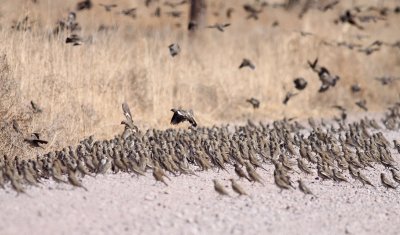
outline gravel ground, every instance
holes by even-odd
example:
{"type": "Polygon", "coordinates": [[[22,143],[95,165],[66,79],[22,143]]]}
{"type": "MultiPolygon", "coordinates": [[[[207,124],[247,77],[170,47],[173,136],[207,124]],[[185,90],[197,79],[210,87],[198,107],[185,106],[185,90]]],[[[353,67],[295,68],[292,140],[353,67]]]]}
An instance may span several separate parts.
{"type": "MultiPolygon", "coordinates": [[[[70,185],[58,184],[52,181],[43,182],[41,186],[27,189],[27,194],[18,195],[10,189],[0,190],[0,234],[175,234],[328,234],[399,234],[400,215],[399,190],[387,190],[380,184],[379,173],[386,172],[390,177],[390,172],[379,165],[374,169],[363,171],[377,187],[365,186],[351,178],[351,183],[336,183],[332,181],[320,181],[315,173],[312,177],[303,174],[293,173],[293,179],[301,177],[316,196],[305,195],[297,189],[288,190],[281,192],[273,183],[273,166],[265,165],[267,171],[257,169],[265,180],[265,186],[254,184],[241,180],[240,183],[250,195],[238,197],[231,189],[229,179],[236,176],[231,167],[229,173],[222,171],[197,172],[198,176],[184,176],[172,177],[167,186],[155,182],[150,172],[144,177],[138,177],[127,174],[117,174],[99,175],[95,178],[86,177],[82,180],[88,191],[81,188],[74,188],[70,185]],[[232,197],[221,197],[214,191],[212,179],[217,179],[226,186],[232,197]]],[[[385,135],[389,140],[400,139],[399,133],[385,131],[385,135]]],[[[399,155],[392,150],[393,156],[399,161],[399,155]]]]}

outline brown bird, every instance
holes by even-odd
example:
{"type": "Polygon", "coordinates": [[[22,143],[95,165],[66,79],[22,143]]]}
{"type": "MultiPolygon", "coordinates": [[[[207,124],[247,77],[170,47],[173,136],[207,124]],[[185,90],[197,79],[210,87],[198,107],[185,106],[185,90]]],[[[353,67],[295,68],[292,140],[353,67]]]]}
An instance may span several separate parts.
{"type": "Polygon", "coordinates": [[[297,182],[298,182],[300,191],[301,191],[305,194],[315,195],[312,192],[307,186],[300,178],[297,182]]]}
{"type": "Polygon", "coordinates": [[[358,101],[355,103],[357,106],[365,111],[368,111],[368,109],[366,105],[367,105],[367,102],[364,98],[363,100],[358,101]]]}
{"type": "Polygon", "coordinates": [[[367,184],[368,185],[375,187],[368,178],[359,171],[358,170],[357,175],[358,179],[362,182],[363,185],[367,184]]]}
{"type": "Polygon", "coordinates": [[[253,107],[255,109],[259,108],[260,104],[260,101],[259,100],[254,98],[249,98],[251,99],[247,99],[246,102],[250,103],[253,107]]]}
{"type": "Polygon", "coordinates": [[[193,115],[193,111],[191,110],[188,111],[180,109],[174,109],[174,108],[170,110],[174,113],[173,115],[170,123],[174,125],[178,124],[182,122],[187,121],[194,127],[198,126],[197,125],[193,115]]]}
{"type": "Polygon", "coordinates": [[[31,101],[30,103],[34,113],[41,113],[42,111],[42,110],[35,102],[31,101]]]}
{"type": "Polygon", "coordinates": [[[24,141],[29,143],[32,147],[43,147],[39,144],[47,144],[48,142],[48,141],[40,139],[40,137],[39,133],[32,133],[30,138],[25,138],[24,141]]]}
{"type": "Polygon", "coordinates": [[[120,123],[123,124],[131,129],[136,129],[136,127],[133,122],[132,115],[129,107],[127,103],[125,101],[122,105],[123,115],[124,113],[125,119],[125,120],[120,123]]]}
{"type": "Polygon", "coordinates": [[[387,178],[384,173],[381,173],[381,177],[382,185],[388,189],[389,188],[396,189],[397,187],[394,183],[387,178]]]}
{"type": "Polygon", "coordinates": [[[239,66],[239,69],[246,67],[248,67],[253,70],[255,69],[255,65],[248,59],[244,58],[239,66]]]}
{"type": "Polygon", "coordinates": [[[225,196],[230,196],[229,194],[221,184],[215,179],[213,179],[214,187],[215,191],[220,195],[225,196]]]}
{"type": "Polygon", "coordinates": [[[361,91],[361,86],[358,84],[353,84],[351,87],[352,94],[353,93],[357,93],[361,91]]]}
{"type": "Polygon", "coordinates": [[[244,195],[248,195],[244,190],[234,179],[230,179],[231,183],[231,186],[234,191],[240,195],[238,196],[244,195]]]}
{"type": "Polygon", "coordinates": [[[132,18],[136,18],[136,10],[138,9],[134,8],[128,8],[130,9],[125,9],[120,12],[120,14],[122,14],[126,16],[128,16],[132,18]]]}
{"type": "Polygon", "coordinates": [[[76,187],[80,187],[87,191],[88,191],[86,187],[84,187],[80,181],[78,179],[75,173],[75,171],[71,170],[69,170],[68,175],[68,179],[69,183],[76,187]]]}
{"type": "Polygon", "coordinates": [[[157,180],[155,181],[159,181],[163,183],[167,186],[169,185],[165,182],[165,181],[163,177],[165,177],[169,179],[170,180],[171,180],[159,166],[155,166],[153,170],[153,177],[157,180]]]}
{"type": "Polygon", "coordinates": [[[237,163],[234,164],[235,169],[235,173],[239,176],[239,180],[241,178],[245,178],[249,181],[251,182],[251,180],[247,175],[242,168],[241,169],[237,163]]]}
{"type": "Polygon", "coordinates": [[[220,24],[221,23],[216,23],[216,24],[208,26],[207,28],[214,28],[221,32],[224,32],[224,28],[229,27],[230,25],[230,23],[220,24]]]}
{"type": "Polygon", "coordinates": [[[71,34],[73,35],[68,36],[66,39],[65,43],[69,44],[70,42],[73,46],[77,46],[82,44],[82,38],[80,37],[76,34],[71,34]]]}

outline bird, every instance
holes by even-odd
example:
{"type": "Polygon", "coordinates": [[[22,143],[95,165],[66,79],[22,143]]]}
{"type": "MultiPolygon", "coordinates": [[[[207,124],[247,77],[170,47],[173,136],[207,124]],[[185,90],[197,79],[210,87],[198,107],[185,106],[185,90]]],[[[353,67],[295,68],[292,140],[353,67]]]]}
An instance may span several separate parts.
{"type": "Polygon", "coordinates": [[[136,18],[136,10],[138,9],[134,8],[128,8],[130,9],[125,9],[120,12],[120,14],[131,17],[132,18],[136,18]]]}
{"type": "Polygon", "coordinates": [[[122,105],[122,109],[125,117],[127,119],[120,124],[124,124],[132,128],[133,128],[133,124],[132,115],[129,107],[127,103],[125,101],[122,105]]]}
{"type": "Polygon", "coordinates": [[[300,191],[301,191],[305,194],[315,195],[312,192],[307,186],[300,178],[299,180],[296,181],[298,182],[300,191]]]}
{"type": "Polygon", "coordinates": [[[173,113],[173,115],[170,122],[173,125],[175,125],[185,121],[187,121],[194,127],[198,126],[197,125],[197,123],[194,118],[192,109],[188,111],[181,109],[176,109],[172,108],[171,110],[173,113]]]}
{"type": "Polygon", "coordinates": [[[214,187],[215,191],[220,195],[225,196],[230,196],[229,194],[221,184],[215,179],[213,179],[214,187]]]}
{"type": "Polygon", "coordinates": [[[246,67],[248,67],[253,70],[255,69],[255,65],[249,60],[250,59],[244,58],[239,66],[239,69],[246,67]]]}
{"type": "Polygon", "coordinates": [[[232,186],[233,191],[239,194],[239,196],[244,195],[248,195],[244,190],[234,179],[230,179],[231,183],[231,188],[232,186]]]}
{"type": "Polygon", "coordinates": [[[118,7],[117,6],[117,4],[100,4],[102,3],[98,4],[103,7],[104,7],[104,9],[108,12],[112,10],[112,8],[118,7]]]}
{"type": "Polygon", "coordinates": [[[351,87],[351,89],[352,93],[356,93],[361,91],[361,86],[358,84],[353,84],[351,87]]]}
{"type": "Polygon", "coordinates": [[[221,32],[224,32],[224,28],[228,27],[232,24],[228,23],[223,24],[219,23],[216,23],[216,24],[208,26],[206,27],[209,28],[214,28],[221,32]]]}
{"type": "Polygon", "coordinates": [[[381,177],[382,185],[387,188],[389,188],[396,189],[397,187],[394,183],[387,178],[384,173],[381,173],[381,177]]]}
{"type": "Polygon", "coordinates": [[[31,137],[27,138],[24,139],[24,141],[29,143],[32,147],[43,147],[39,144],[48,144],[48,141],[40,139],[40,134],[38,133],[33,133],[32,132],[31,137]]]}
{"type": "Polygon", "coordinates": [[[367,184],[371,186],[375,187],[368,178],[359,171],[357,173],[357,177],[361,182],[363,185],[367,184]]]}
{"type": "Polygon", "coordinates": [[[80,187],[84,189],[86,191],[88,191],[86,187],[84,187],[80,181],[78,179],[75,173],[75,171],[71,170],[69,170],[68,175],[68,182],[74,186],[76,187],[80,187]]]}
{"type": "Polygon", "coordinates": [[[82,38],[76,34],[72,34],[66,38],[65,43],[67,44],[71,43],[73,46],[77,46],[82,44],[82,38]]]}
{"type": "Polygon", "coordinates": [[[246,102],[250,103],[253,107],[255,109],[259,108],[260,104],[260,101],[259,100],[254,98],[249,98],[251,99],[246,99],[246,102]]]}
{"type": "Polygon", "coordinates": [[[297,93],[287,92],[283,101],[283,104],[286,105],[291,98],[299,94],[297,93]]]}
{"type": "Polygon", "coordinates": [[[368,111],[368,109],[366,105],[367,105],[367,101],[364,99],[356,102],[355,103],[357,106],[365,111],[368,111]]]}
{"type": "Polygon", "coordinates": [[[42,111],[42,110],[37,103],[36,103],[32,101],[30,103],[34,113],[41,113],[42,111]]]}
{"type": "Polygon", "coordinates": [[[339,79],[340,81],[340,77],[336,75],[336,76],[331,75],[328,69],[322,66],[319,66],[318,63],[318,58],[317,58],[312,62],[308,61],[309,67],[316,73],[317,73],[321,82],[322,83],[318,92],[322,93],[323,92],[327,91],[330,87],[334,87],[336,84],[339,79]]]}
{"type": "Polygon", "coordinates": [[[305,89],[308,83],[307,82],[304,78],[300,77],[296,78],[295,78],[293,82],[294,82],[295,86],[296,89],[301,90],[305,89]]]}
{"type": "Polygon", "coordinates": [[[235,173],[239,176],[239,180],[241,178],[245,178],[249,181],[251,182],[251,178],[250,180],[249,176],[247,176],[243,169],[239,167],[239,166],[236,162],[234,165],[235,169],[235,173]]]}
{"type": "Polygon", "coordinates": [[[85,1],[78,2],[76,7],[77,11],[83,10],[87,9],[87,10],[91,9],[93,5],[91,1],[92,0],[83,0],[85,1]]]}
{"type": "Polygon", "coordinates": [[[379,81],[383,86],[392,84],[395,80],[400,80],[400,78],[396,78],[388,76],[384,76],[382,77],[376,77],[375,80],[379,81]]]}
{"type": "Polygon", "coordinates": [[[181,49],[178,43],[173,43],[168,46],[169,50],[171,56],[174,57],[178,55],[180,53],[181,49]]]}

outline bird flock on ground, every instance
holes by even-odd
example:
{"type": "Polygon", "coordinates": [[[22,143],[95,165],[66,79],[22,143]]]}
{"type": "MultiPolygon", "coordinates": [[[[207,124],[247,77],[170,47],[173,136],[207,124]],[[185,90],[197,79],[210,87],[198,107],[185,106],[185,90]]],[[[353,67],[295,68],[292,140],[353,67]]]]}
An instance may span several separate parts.
{"type": "MultiPolygon", "coordinates": [[[[400,102],[390,107],[381,121],[365,118],[350,123],[347,119],[346,109],[338,105],[332,106],[340,111],[340,116],[331,121],[308,119],[308,126],[292,119],[285,119],[267,123],[253,123],[250,119],[246,125],[202,127],[195,120],[193,111],[173,108],[171,124],[176,125],[186,121],[191,125],[188,129],[177,129],[173,128],[165,130],[150,129],[143,131],[134,124],[132,115],[127,103],[122,103],[122,110],[125,118],[121,123],[124,127],[124,132],[109,140],[95,140],[92,136],[83,140],[75,147],[71,146],[33,158],[22,158],[18,156],[1,156],[0,161],[0,187],[5,188],[8,184],[18,193],[25,193],[26,187],[39,186],[45,179],[51,179],[60,184],[68,184],[88,190],[82,183],[81,178],[103,174],[123,172],[141,177],[148,177],[150,171],[156,181],[167,186],[169,181],[182,174],[197,177],[196,171],[225,171],[231,174],[229,169],[234,169],[235,174],[230,177],[232,191],[240,195],[249,195],[241,184],[242,180],[264,185],[268,182],[262,175],[270,175],[279,190],[291,190],[297,188],[306,194],[313,194],[302,178],[312,177],[323,180],[374,187],[378,186],[376,179],[368,178],[368,171],[372,168],[383,169],[380,178],[380,184],[389,189],[396,189],[400,181],[400,173],[398,165],[393,156],[393,152],[400,152],[400,141],[394,140],[392,144],[383,134],[384,130],[400,130],[400,102]],[[265,169],[265,164],[273,165],[273,170],[265,169]]],[[[388,15],[400,13],[400,9],[353,7],[339,16],[335,23],[347,23],[363,31],[363,23],[374,21],[385,20],[388,15]]],[[[76,46],[92,41],[78,36],[81,27],[78,22],[76,12],[70,12],[67,18],[57,22],[53,35],[65,31],[71,33],[64,42],[76,46]]],[[[340,81],[340,76],[333,73],[317,59],[308,62],[309,67],[319,78],[321,85],[318,92],[322,93],[335,87],[336,83],[340,81]]],[[[376,41],[366,47],[345,42],[323,42],[328,46],[345,47],[369,55],[379,50],[383,46],[400,48],[400,42],[390,43],[376,41]]],[[[247,19],[257,20],[265,7],[283,7],[290,8],[290,5],[269,4],[264,2],[256,5],[244,4],[242,9],[248,14],[247,19]]],[[[308,81],[300,76],[293,80],[293,86],[299,92],[287,91],[282,103],[286,104],[308,86],[308,81]]],[[[107,12],[112,12],[135,19],[138,8],[121,9],[115,4],[98,4],[107,12]]],[[[169,16],[179,18],[182,12],[174,9],[188,2],[184,0],[179,2],[164,2],[164,6],[173,9],[164,13],[169,16]]],[[[37,133],[33,133],[24,140],[33,147],[38,148],[48,143],[37,133]]],[[[213,179],[214,189],[220,195],[231,195],[227,189],[218,179],[213,179]]],[[[244,57],[237,68],[255,70],[257,66],[249,59],[244,57]]],[[[178,56],[182,49],[177,42],[167,46],[171,57],[178,56]]],[[[233,23],[217,23],[205,27],[225,32],[233,23]]],[[[76,11],[89,10],[95,5],[89,0],[77,3],[76,11]]],[[[27,16],[12,27],[17,30],[29,30],[27,16]]],[[[383,76],[375,79],[383,85],[390,85],[399,78],[383,76]]],[[[261,101],[252,97],[246,100],[254,109],[259,108],[261,101]]],[[[366,99],[362,99],[354,103],[361,109],[368,111],[366,99]]],[[[321,11],[332,9],[340,1],[334,1],[328,5],[321,7],[321,11]]],[[[34,113],[44,112],[33,100],[31,106],[34,113]]],[[[362,88],[357,84],[352,84],[351,92],[359,92],[362,88]]],[[[160,18],[162,8],[158,6],[152,15],[160,18]]],[[[234,8],[227,8],[226,15],[229,20],[234,12],[234,8]]],[[[309,9],[304,7],[298,17],[303,17],[309,9]]],[[[155,1],[147,0],[145,6],[150,7],[155,1]]],[[[301,32],[301,36],[311,36],[311,33],[301,32]]],[[[14,129],[19,129],[18,123],[13,122],[14,129]]]]}

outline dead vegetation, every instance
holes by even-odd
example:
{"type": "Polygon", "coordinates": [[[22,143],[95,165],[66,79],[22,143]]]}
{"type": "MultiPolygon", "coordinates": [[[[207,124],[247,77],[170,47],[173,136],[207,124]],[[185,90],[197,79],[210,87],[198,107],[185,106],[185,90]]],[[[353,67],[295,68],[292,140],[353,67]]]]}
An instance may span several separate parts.
{"type": "MultiPolygon", "coordinates": [[[[77,12],[77,19],[82,30],[76,32],[82,39],[82,45],[74,46],[65,43],[65,39],[72,34],[67,30],[53,34],[59,18],[67,18],[70,10],[74,10],[76,2],[52,1],[9,1],[0,6],[0,11],[1,93],[0,113],[1,121],[0,154],[37,154],[77,143],[80,138],[94,135],[98,138],[108,138],[122,131],[120,105],[126,101],[131,107],[134,121],[141,127],[169,128],[170,108],[192,109],[201,127],[230,122],[242,122],[248,119],[261,120],[287,117],[332,116],[337,113],[331,106],[342,105],[352,112],[364,112],[356,106],[355,102],[366,99],[369,111],[380,112],[399,99],[400,82],[394,82],[389,86],[383,86],[374,79],[380,76],[398,76],[400,72],[400,59],[399,48],[384,46],[370,55],[336,45],[342,42],[356,43],[366,47],[377,39],[392,45],[399,39],[399,14],[389,14],[385,21],[363,24],[364,31],[347,24],[333,23],[346,8],[351,7],[350,2],[342,2],[331,11],[309,10],[302,18],[298,19],[299,7],[289,9],[265,7],[258,20],[246,19],[247,14],[243,9],[244,1],[212,1],[209,5],[208,24],[231,23],[223,32],[213,29],[201,29],[199,38],[189,38],[186,26],[189,7],[186,3],[174,10],[182,11],[181,17],[171,17],[167,12],[172,11],[160,1],[146,8],[141,1],[113,1],[119,6],[108,12],[95,1],[91,10],[77,12]],[[335,87],[324,93],[318,93],[320,83],[317,75],[307,66],[307,61],[317,58],[335,74],[342,78],[335,87]],[[288,92],[294,92],[293,80],[297,77],[304,77],[309,83],[308,87],[285,105],[281,104],[288,92]],[[22,137],[38,131],[50,143],[43,148],[30,149],[22,137]],[[249,58],[255,64],[256,70],[237,69],[243,58],[249,58]],[[173,58],[169,54],[168,45],[179,42],[182,52],[173,58]],[[137,7],[136,17],[129,17],[119,12],[132,7],[137,7]],[[34,114],[29,105],[32,100],[43,108],[43,113],[34,114]],[[259,108],[255,110],[246,100],[253,97],[261,101],[259,108]],[[21,126],[22,134],[15,133],[12,127],[13,119],[21,126]],[[351,85],[358,83],[362,89],[357,93],[351,93],[351,85]],[[161,18],[153,17],[157,7],[161,7],[161,18]],[[225,13],[230,8],[234,9],[229,19],[225,13]]],[[[355,1],[355,4],[376,6],[375,1],[355,1]]]]}

